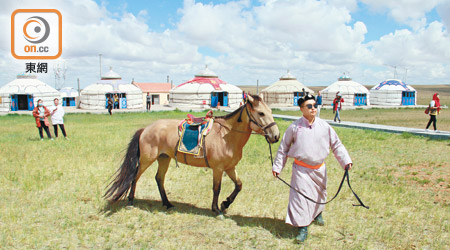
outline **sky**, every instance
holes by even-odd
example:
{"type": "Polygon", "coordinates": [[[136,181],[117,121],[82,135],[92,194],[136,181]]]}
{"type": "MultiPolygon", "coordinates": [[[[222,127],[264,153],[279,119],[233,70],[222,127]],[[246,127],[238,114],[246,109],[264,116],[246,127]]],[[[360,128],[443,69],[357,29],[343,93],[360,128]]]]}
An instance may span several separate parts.
{"type": "Polygon", "coordinates": [[[427,84],[450,84],[450,0],[323,0],[243,0],[239,1],[153,0],[142,1],[108,0],[1,0],[0,17],[0,87],[15,79],[16,75],[25,71],[27,62],[48,62],[49,72],[37,74],[38,78],[51,86],[55,85],[54,65],[66,65],[65,79],[60,81],[67,87],[76,87],[79,78],[81,88],[98,81],[100,77],[99,54],[102,54],[102,74],[106,73],[110,67],[127,81],[146,82],[167,82],[167,75],[175,86],[191,79],[207,65],[224,81],[236,85],[269,85],[275,82],[289,70],[301,82],[308,86],[329,86],[345,73],[355,81],[365,85],[375,85],[387,79],[398,78],[412,85],[427,84]],[[11,53],[11,15],[15,9],[29,9],[48,8],[60,10],[62,17],[62,56],[55,60],[16,60],[11,53]]]}

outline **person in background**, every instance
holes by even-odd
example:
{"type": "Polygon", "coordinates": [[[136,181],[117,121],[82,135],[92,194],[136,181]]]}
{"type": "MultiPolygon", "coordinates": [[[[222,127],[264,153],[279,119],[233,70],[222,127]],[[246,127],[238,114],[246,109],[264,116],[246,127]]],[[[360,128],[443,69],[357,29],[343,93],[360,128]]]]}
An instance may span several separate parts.
{"type": "Polygon", "coordinates": [[[65,112],[62,105],[60,103],[59,105],[59,100],[60,99],[56,98],[54,100],[54,107],[52,107],[51,116],[51,118],[54,130],[54,134],[57,139],[58,137],[58,124],[60,128],[65,139],[68,139],[67,135],[65,130],[64,123],[63,119],[65,112]]]}
{"type": "Polygon", "coordinates": [[[109,114],[112,115],[112,111],[111,113],[113,106],[113,102],[111,98],[112,97],[108,97],[108,100],[107,105],[108,103],[107,107],[109,114]]]}
{"type": "Polygon", "coordinates": [[[150,97],[149,93],[147,93],[146,100],[146,105],[147,111],[150,111],[151,107],[151,95],[150,97]]]}
{"type": "MultiPolygon", "coordinates": [[[[285,132],[277,152],[272,168],[272,174],[276,177],[280,174],[286,163],[288,157],[294,158],[294,162],[292,166],[291,186],[300,191],[311,199],[320,203],[326,202],[327,192],[326,193],[327,179],[325,161],[331,149],[339,163],[344,168],[350,170],[352,166],[352,161],[345,147],[334,130],[327,122],[316,116],[317,109],[317,104],[314,96],[309,94],[298,99],[298,104],[303,115],[302,117],[292,123],[285,132]]],[[[286,219],[286,223],[298,228],[298,234],[295,239],[296,243],[301,243],[306,240],[308,232],[308,226],[313,222],[321,226],[325,223],[322,216],[322,212],[325,206],[314,203],[308,200],[291,188],[289,195],[289,201],[286,219]]]]}
{"type": "Polygon", "coordinates": [[[37,101],[37,105],[32,112],[32,113],[35,118],[36,124],[39,131],[40,139],[42,142],[43,138],[43,132],[42,130],[44,129],[47,135],[50,140],[53,140],[48,127],[49,125],[48,116],[50,116],[50,111],[43,105],[43,101],[44,100],[40,99],[37,101]]]}
{"type": "Polygon", "coordinates": [[[118,109],[119,107],[119,99],[117,94],[115,94],[114,97],[114,109],[118,109]]]}
{"type": "Polygon", "coordinates": [[[318,94],[316,98],[316,104],[318,105],[317,108],[317,115],[315,116],[320,117],[320,113],[322,105],[322,98],[321,93],[322,92],[318,91],[318,94]]]}
{"type": "Polygon", "coordinates": [[[342,102],[343,104],[344,100],[341,95],[340,92],[337,92],[336,95],[336,97],[333,102],[333,113],[335,113],[334,121],[335,123],[337,119],[338,120],[340,124],[341,121],[340,116],[340,111],[342,107],[342,102]]]}
{"type": "Polygon", "coordinates": [[[435,93],[433,96],[433,98],[430,103],[429,106],[429,112],[430,118],[428,123],[426,127],[427,132],[430,125],[433,123],[434,130],[437,131],[436,126],[436,121],[437,123],[436,116],[440,113],[441,107],[440,109],[440,104],[439,93],[435,93]]]}

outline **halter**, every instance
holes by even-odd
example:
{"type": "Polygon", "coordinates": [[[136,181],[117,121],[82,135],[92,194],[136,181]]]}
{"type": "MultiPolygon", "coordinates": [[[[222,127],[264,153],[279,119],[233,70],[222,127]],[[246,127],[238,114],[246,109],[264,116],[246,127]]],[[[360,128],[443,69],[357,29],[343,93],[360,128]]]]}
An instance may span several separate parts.
{"type": "MultiPolygon", "coordinates": [[[[275,122],[273,122],[265,126],[262,125],[258,123],[249,111],[248,112],[247,102],[246,102],[244,107],[241,109],[238,120],[236,121],[241,122],[242,122],[242,118],[241,120],[243,110],[245,109],[251,123],[253,123],[260,128],[263,132],[263,134],[268,142],[269,142],[268,139],[266,129],[278,124],[275,122]]],[[[249,102],[248,103],[249,105],[253,105],[249,102]]]]}

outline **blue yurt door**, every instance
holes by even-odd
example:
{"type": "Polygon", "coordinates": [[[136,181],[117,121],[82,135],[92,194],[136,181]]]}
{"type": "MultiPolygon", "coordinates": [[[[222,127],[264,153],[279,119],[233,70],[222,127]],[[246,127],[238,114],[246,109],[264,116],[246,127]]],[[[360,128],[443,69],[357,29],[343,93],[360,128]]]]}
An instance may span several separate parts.
{"type": "Polygon", "coordinates": [[[18,109],[18,95],[12,95],[10,96],[11,102],[11,111],[17,111],[18,109]]]}
{"type": "Polygon", "coordinates": [[[122,109],[126,109],[127,107],[127,101],[126,97],[122,97],[122,99],[121,97],[119,101],[120,105],[119,108],[122,109]]]}
{"type": "Polygon", "coordinates": [[[294,92],[293,95],[294,93],[293,104],[294,106],[298,106],[298,99],[303,96],[304,96],[305,93],[303,92],[294,92]]]}
{"type": "Polygon", "coordinates": [[[28,109],[30,111],[32,111],[34,108],[34,100],[33,95],[27,95],[28,109]]]}
{"type": "Polygon", "coordinates": [[[415,92],[413,91],[403,91],[402,94],[402,105],[406,106],[411,105],[415,105],[415,92]]]}
{"type": "Polygon", "coordinates": [[[70,99],[70,106],[76,106],[75,102],[75,98],[73,97],[71,98],[70,99]]]}
{"type": "Polygon", "coordinates": [[[223,106],[228,106],[228,92],[223,92],[223,106]]]}
{"type": "Polygon", "coordinates": [[[211,107],[217,107],[218,103],[218,93],[216,92],[212,92],[211,95],[211,107]]]}
{"type": "Polygon", "coordinates": [[[356,93],[354,96],[354,106],[366,106],[367,104],[367,95],[363,93],[356,93]]]}

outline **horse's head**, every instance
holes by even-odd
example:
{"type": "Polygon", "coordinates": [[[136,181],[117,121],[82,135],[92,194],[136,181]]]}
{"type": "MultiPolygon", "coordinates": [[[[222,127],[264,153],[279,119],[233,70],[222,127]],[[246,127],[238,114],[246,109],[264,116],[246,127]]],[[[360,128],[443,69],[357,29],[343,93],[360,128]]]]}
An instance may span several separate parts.
{"type": "Polygon", "coordinates": [[[280,133],[277,125],[273,118],[272,114],[272,110],[268,106],[268,105],[264,103],[261,97],[254,95],[248,95],[247,100],[246,108],[249,116],[250,122],[250,128],[257,133],[264,135],[269,143],[276,143],[280,137],[280,133]]]}

